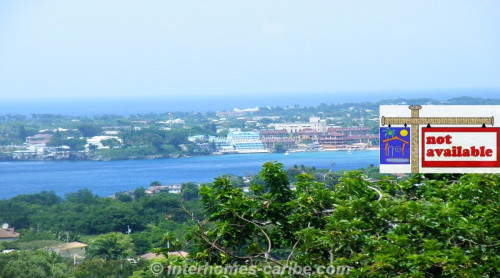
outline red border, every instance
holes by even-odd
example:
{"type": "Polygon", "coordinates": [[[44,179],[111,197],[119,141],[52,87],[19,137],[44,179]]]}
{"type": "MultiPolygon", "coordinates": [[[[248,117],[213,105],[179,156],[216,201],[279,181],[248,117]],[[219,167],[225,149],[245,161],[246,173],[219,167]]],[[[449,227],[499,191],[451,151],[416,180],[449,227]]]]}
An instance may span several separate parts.
{"type": "Polygon", "coordinates": [[[422,158],[421,167],[500,167],[500,128],[469,128],[465,127],[459,128],[424,128],[423,126],[422,131],[421,143],[422,145],[422,158]],[[425,136],[426,132],[492,132],[496,133],[497,141],[497,154],[496,161],[431,161],[425,161],[425,136]]]}

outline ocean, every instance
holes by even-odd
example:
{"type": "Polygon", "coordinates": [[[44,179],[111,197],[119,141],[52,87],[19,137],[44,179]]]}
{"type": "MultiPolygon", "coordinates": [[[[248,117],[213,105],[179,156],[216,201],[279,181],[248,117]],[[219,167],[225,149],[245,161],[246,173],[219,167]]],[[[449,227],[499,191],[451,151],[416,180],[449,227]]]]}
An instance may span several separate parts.
{"type": "Polygon", "coordinates": [[[319,105],[323,103],[327,104],[373,102],[388,99],[404,98],[408,99],[417,98],[430,98],[438,100],[444,100],[455,97],[468,96],[487,98],[498,98],[498,91],[490,90],[467,91],[461,90],[459,91],[385,92],[345,93],[307,92],[303,93],[275,94],[222,95],[176,96],[149,97],[145,96],[139,98],[123,97],[53,98],[45,98],[41,97],[25,99],[8,98],[0,100],[0,115],[11,114],[29,115],[34,114],[55,114],[76,116],[78,115],[89,116],[107,114],[129,115],[134,114],[178,112],[198,112],[217,111],[270,106],[279,106],[284,107],[298,105],[302,107],[319,105]]]}

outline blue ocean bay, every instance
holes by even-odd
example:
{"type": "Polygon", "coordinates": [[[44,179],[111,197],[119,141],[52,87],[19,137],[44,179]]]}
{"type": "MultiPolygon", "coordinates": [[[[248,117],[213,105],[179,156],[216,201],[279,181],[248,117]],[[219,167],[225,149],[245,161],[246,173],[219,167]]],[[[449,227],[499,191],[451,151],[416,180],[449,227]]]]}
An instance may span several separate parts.
{"type": "Polygon", "coordinates": [[[44,161],[26,162],[0,162],[0,199],[6,199],[21,194],[35,193],[52,190],[61,196],[85,188],[100,196],[108,196],[120,191],[133,190],[140,186],[148,187],[152,181],[159,181],[163,184],[168,184],[190,182],[211,182],[215,177],[225,174],[233,174],[243,176],[247,174],[257,174],[264,163],[268,161],[277,161],[284,164],[285,168],[289,168],[295,164],[329,169],[334,165],[333,171],[344,169],[358,169],[372,164],[378,165],[379,151],[355,151],[350,154],[344,151],[337,152],[300,152],[287,155],[275,153],[263,154],[241,154],[150,160],[135,160],[99,162],[91,161],[67,162],[48,162],[44,161]]]}

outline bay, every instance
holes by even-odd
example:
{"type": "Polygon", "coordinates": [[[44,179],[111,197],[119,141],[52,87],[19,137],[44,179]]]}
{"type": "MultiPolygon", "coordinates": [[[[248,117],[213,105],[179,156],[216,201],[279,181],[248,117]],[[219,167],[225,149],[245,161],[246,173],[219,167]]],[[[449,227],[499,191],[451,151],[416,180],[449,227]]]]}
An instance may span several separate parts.
{"type": "Polygon", "coordinates": [[[233,174],[243,176],[247,174],[257,174],[264,163],[268,161],[277,161],[284,164],[285,168],[297,165],[313,166],[319,169],[323,168],[336,170],[345,169],[357,169],[365,167],[371,164],[378,165],[379,151],[355,151],[350,154],[344,151],[336,152],[299,152],[286,155],[279,153],[255,154],[241,154],[150,160],[133,160],[100,162],[90,161],[68,162],[48,162],[44,161],[28,162],[0,162],[0,199],[7,199],[20,194],[28,194],[51,190],[61,196],[70,192],[75,192],[80,189],[88,189],[100,196],[108,196],[120,191],[133,190],[140,186],[148,187],[152,181],[159,181],[163,184],[168,184],[190,182],[211,182],[215,177],[225,174],[233,174]]]}

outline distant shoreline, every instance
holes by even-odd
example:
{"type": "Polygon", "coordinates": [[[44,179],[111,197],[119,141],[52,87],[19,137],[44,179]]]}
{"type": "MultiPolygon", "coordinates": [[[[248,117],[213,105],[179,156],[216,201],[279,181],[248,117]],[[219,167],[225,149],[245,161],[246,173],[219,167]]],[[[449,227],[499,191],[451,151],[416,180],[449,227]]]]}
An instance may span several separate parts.
{"type": "Polygon", "coordinates": [[[370,92],[366,91],[358,92],[297,92],[283,93],[274,95],[265,93],[234,97],[230,96],[188,96],[184,98],[152,97],[145,97],[139,98],[135,97],[123,98],[116,97],[88,98],[31,98],[25,99],[6,98],[0,99],[0,111],[1,115],[14,114],[27,115],[36,114],[50,114],[68,116],[83,116],[116,115],[127,116],[138,114],[177,112],[195,112],[204,113],[222,110],[231,110],[235,108],[256,107],[291,107],[298,105],[302,107],[313,106],[318,106],[322,104],[353,104],[371,102],[379,102],[388,100],[431,99],[439,101],[463,97],[467,97],[479,99],[498,99],[500,89],[454,90],[435,90],[370,92]],[[208,107],[207,103],[212,103],[208,107]]]}
{"type": "MultiPolygon", "coordinates": [[[[101,162],[124,161],[138,161],[145,160],[143,161],[156,160],[179,159],[187,158],[200,157],[221,156],[232,155],[236,155],[269,154],[281,154],[285,155],[285,153],[272,152],[262,153],[257,152],[255,153],[215,153],[204,155],[183,155],[175,157],[165,157],[149,158],[145,157],[134,159],[136,158],[122,159],[112,159],[114,158],[106,159],[75,159],[71,160],[69,159],[47,160],[37,160],[33,159],[19,160],[15,159],[9,160],[0,160],[0,163],[7,162],[21,163],[26,162],[53,162],[57,163],[62,162],[101,162]]],[[[288,153],[306,153],[329,152],[345,152],[350,151],[346,149],[326,149],[324,150],[313,151],[311,150],[289,150],[288,153]]],[[[350,150],[356,152],[369,151],[378,151],[380,147],[376,147],[358,150],[350,150]]]]}

